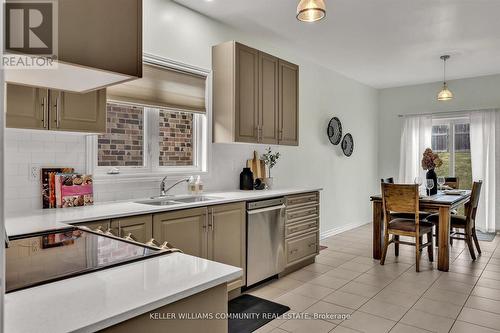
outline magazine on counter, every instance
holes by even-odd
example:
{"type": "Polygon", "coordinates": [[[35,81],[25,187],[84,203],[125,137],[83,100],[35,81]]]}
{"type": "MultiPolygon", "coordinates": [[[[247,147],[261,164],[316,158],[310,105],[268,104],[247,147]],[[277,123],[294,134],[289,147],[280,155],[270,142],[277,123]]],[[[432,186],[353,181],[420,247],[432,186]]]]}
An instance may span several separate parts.
{"type": "Polygon", "coordinates": [[[59,173],[67,174],[70,173],[74,173],[74,168],[41,168],[41,178],[40,176],[41,181],[42,199],[42,206],[44,209],[49,208],[56,208],[55,185],[55,175],[59,173]]]}
{"type": "Polygon", "coordinates": [[[61,208],[85,206],[93,205],[93,182],[92,175],[80,174],[62,174],[60,173],[55,175],[55,182],[56,204],[57,208],[61,208]]]}

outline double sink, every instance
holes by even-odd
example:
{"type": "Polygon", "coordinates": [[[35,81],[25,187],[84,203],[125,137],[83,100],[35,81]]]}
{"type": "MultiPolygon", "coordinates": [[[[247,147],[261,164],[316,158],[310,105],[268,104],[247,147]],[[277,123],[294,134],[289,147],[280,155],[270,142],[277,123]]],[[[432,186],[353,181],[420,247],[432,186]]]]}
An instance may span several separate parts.
{"type": "Polygon", "coordinates": [[[222,199],[218,197],[204,196],[196,196],[180,197],[170,196],[168,197],[153,197],[147,200],[140,201],[134,202],[136,203],[155,206],[170,206],[191,203],[205,202],[215,200],[222,199]]]}

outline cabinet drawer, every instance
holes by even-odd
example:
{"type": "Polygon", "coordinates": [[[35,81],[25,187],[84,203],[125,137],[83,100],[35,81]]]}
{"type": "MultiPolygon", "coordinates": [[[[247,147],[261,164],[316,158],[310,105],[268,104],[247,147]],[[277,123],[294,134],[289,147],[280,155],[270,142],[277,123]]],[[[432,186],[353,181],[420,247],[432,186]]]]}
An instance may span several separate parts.
{"type": "Polygon", "coordinates": [[[318,204],[319,202],[319,193],[317,192],[313,192],[311,193],[307,193],[298,195],[288,196],[286,199],[286,203],[287,207],[293,208],[295,206],[301,206],[311,204],[318,204]]]}
{"type": "Polygon", "coordinates": [[[302,207],[294,208],[287,207],[286,214],[286,223],[292,223],[302,221],[306,219],[311,219],[320,217],[319,216],[319,205],[315,204],[311,205],[307,205],[302,207]]]}
{"type": "Polygon", "coordinates": [[[298,237],[286,240],[287,265],[293,264],[298,261],[317,254],[318,250],[318,232],[315,231],[298,237]]]}
{"type": "Polygon", "coordinates": [[[289,224],[286,225],[285,230],[285,237],[287,238],[292,237],[308,232],[312,231],[316,231],[319,223],[318,218],[313,219],[305,221],[289,224]]]}

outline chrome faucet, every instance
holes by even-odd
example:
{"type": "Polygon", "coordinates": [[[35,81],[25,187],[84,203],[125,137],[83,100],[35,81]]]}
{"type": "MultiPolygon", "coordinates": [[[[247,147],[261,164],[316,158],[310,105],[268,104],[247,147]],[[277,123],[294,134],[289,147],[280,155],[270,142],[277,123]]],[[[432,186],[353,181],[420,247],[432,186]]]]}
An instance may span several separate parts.
{"type": "Polygon", "coordinates": [[[162,197],[167,196],[169,190],[170,190],[177,185],[183,182],[188,182],[190,177],[184,178],[176,182],[172,185],[167,188],[166,187],[165,183],[166,183],[168,176],[165,176],[162,180],[160,184],[160,196],[162,197]]]}

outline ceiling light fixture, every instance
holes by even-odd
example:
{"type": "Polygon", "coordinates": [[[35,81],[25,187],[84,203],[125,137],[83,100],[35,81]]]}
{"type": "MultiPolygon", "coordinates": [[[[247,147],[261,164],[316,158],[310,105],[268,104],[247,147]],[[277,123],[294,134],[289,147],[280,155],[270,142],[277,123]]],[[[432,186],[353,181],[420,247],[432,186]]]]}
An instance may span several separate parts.
{"type": "Polygon", "coordinates": [[[443,85],[442,90],[438,93],[437,100],[440,101],[447,101],[453,99],[454,97],[453,93],[448,89],[446,81],[446,62],[450,57],[450,55],[444,55],[440,57],[443,61],[443,85]]]}
{"type": "Polygon", "coordinates": [[[299,21],[306,22],[313,22],[318,21],[322,19],[326,16],[326,6],[323,0],[301,0],[297,7],[297,16],[296,16],[299,21]]]}

